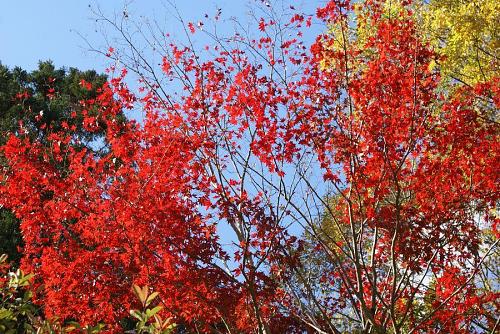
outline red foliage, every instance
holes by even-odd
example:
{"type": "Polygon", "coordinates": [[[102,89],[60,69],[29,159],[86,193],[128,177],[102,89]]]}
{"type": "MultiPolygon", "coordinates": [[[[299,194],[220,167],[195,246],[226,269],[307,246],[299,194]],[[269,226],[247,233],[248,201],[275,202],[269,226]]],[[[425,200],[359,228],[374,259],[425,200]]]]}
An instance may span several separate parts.
{"type": "MultiPolygon", "coordinates": [[[[443,330],[458,333],[457,324],[464,328],[492,302],[497,303],[498,295],[479,292],[468,278],[476,269],[467,269],[466,263],[479,263],[477,216],[496,206],[498,199],[498,124],[485,120],[482,96],[493,96],[493,106],[498,108],[498,79],[470,90],[458,89],[445,95],[438,92],[439,74],[428,69],[435,53],[420,41],[411,18],[381,20],[366,47],[374,52],[358,71],[348,69],[347,57],[356,59],[362,50],[335,50],[333,36],[321,35],[308,50],[299,39],[273,41],[266,33],[275,23],[262,20],[257,25],[263,37],[247,42],[265,58],[260,63],[239,47],[221,50],[212,58],[201,63],[192,49],[172,45],[172,54],[160,64],[166,76],[174,79],[174,67],[183,74],[184,96],[178,101],[158,97],[151,85],[143,87],[144,97],[135,96],[122,81],[126,73],[109,81],[96,101],[86,101],[86,109],[98,108],[98,116],[84,118],[83,125],[89,132],[105,125],[108,148],[100,157],[80,148],[70,132],[52,134],[47,144],[12,135],[2,150],[9,164],[0,192],[3,204],[20,217],[25,244],[23,269],[37,274],[38,298],[47,315],[89,323],[101,321],[112,324],[127,316],[133,302],[131,285],[148,285],[160,293],[164,313],[175,321],[206,330],[223,322],[246,333],[261,327],[273,333],[299,331],[300,311],[281,285],[299,264],[300,242],[290,235],[288,222],[305,219],[300,210],[308,198],[282,208],[279,201],[296,194],[272,194],[284,190],[292,169],[299,174],[306,156],[317,162],[321,182],[336,189],[343,200],[337,207],[340,224],[364,227],[355,238],[376,241],[371,264],[361,263],[355,245],[339,240],[335,246],[353,256],[321,280],[342,288],[327,299],[333,313],[349,306],[362,312],[373,326],[396,326],[395,319],[406,319],[428,333],[439,320],[443,330]],[[435,311],[430,317],[416,318],[413,299],[428,292],[418,278],[431,272],[436,275],[435,311]],[[222,248],[216,227],[225,222],[236,234],[234,255],[222,248]],[[132,108],[140,102],[146,115],[143,124],[118,119],[119,111],[132,108]],[[404,287],[392,270],[396,265],[410,278],[404,287]],[[232,260],[236,267],[230,272],[221,269],[221,260],[232,260]],[[259,186],[262,179],[274,186],[268,192],[259,186]],[[463,289],[454,295],[455,288],[463,283],[463,289]],[[323,66],[326,58],[331,68],[323,66]]],[[[344,19],[351,8],[348,1],[332,1],[316,13],[321,22],[333,23],[344,19]]],[[[289,27],[302,26],[304,15],[293,15],[289,27]]],[[[497,234],[496,219],[487,214],[483,217],[497,234]]]]}

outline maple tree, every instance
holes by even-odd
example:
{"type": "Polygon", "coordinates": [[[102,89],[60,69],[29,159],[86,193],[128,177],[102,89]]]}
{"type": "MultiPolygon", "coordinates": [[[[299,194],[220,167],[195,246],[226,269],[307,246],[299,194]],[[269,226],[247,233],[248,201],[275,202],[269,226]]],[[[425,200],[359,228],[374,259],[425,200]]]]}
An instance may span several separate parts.
{"type": "MultiPolygon", "coordinates": [[[[95,89],[89,90],[82,88],[79,83],[81,79],[85,79],[97,87],[101,86],[106,80],[106,76],[91,70],[81,71],[75,68],[62,68],[56,69],[51,61],[40,61],[36,70],[29,72],[18,67],[11,69],[0,64],[0,143],[4,145],[10,133],[16,133],[20,125],[26,129],[30,137],[43,141],[49,132],[60,129],[64,122],[69,127],[75,127],[72,131],[82,138],[84,145],[89,146],[101,137],[102,133],[87,133],[81,125],[81,120],[79,100],[93,98],[97,95],[95,89]],[[71,118],[71,113],[76,113],[79,117],[71,118]]],[[[0,208],[0,253],[7,254],[11,263],[16,263],[22,255],[17,248],[22,246],[18,220],[6,208],[0,208]]],[[[0,158],[0,164],[4,164],[2,156],[0,158]]]]}
{"type": "MultiPolygon", "coordinates": [[[[103,322],[108,332],[119,332],[130,308],[138,309],[132,287],[146,300],[151,293],[138,286],[150,286],[160,307],[154,312],[192,332],[253,333],[438,333],[494,332],[498,325],[498,282],[495,271],[484,267],[493,253],[498,253],[498,124],[497,119],[499,80],[495,74],[478,83],[447,90],[440,86],[444,72],[432,65],[442,57],[419,33],[411,1],[403,1],[388,11],[385,1],[365,1],[359,4],[336,0],[318,9],[313,17],[288,8],[289,22],[271,7],[266,17],[256,19],[257,37],[240,33],[227,39],[207,30],[205,23],[186,23],[187,45],[173,43],[163,31],[154,51],[163,58],[158,68],[148,62],[124,27],[123,22],[98,17],[117,29],[128,49],[109,49],[106,56],[121,61],[123,68],[110,67],[111,79],[94,99],[82,101],[84,119],[85,131],[104,131],[109,150],[98,154],[80,144],[72,130],[51,132],[43,143],[20,132],[12,135],[1,149],[8,162],[0,189],[2,204],[21,218],[24,242],[23,269],[35,274],[36,300],[44,306],[46,316],[93,325],[103,322]],[[144,112],[143,122],[118,120],[123,110],[139,108],[144,112]],[[204,53],[196,48],[191,36],[204,32],[213,42],[204,53]],[[315,22],[325,28],[309,47],[303,35],[315,22]],[[128,71],[139,76],[140,87],[136,94],[125,84],[128,71]],[[223,230],[232,231],[231,245],[223,245],[223,230]],[[489,230],[489,243],[480,238],[482,230],[489,230]],[[164,82],[172,82],[180,91],[170,91],[164,82]],[[314,253],[322,256],[316,264],[309,260],[314,253]],[[329,228],[317,222],[327,215],[329,228]],[[306,230],[307,241],[299,236],[306,230]]],[[[93,88],[83,80],[82,87],[93,88]]]]}

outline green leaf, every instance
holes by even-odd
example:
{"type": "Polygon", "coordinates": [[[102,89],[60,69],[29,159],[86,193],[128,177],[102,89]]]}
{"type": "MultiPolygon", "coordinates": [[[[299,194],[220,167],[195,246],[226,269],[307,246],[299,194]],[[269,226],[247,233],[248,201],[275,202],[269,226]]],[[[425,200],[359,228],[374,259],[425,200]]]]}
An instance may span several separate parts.
{"type": "Polygon", "coordinates": [[[148,309],[146,310],[146,314],[148,319],[155,315],[157,313],[162,309],[162,306],[157,306],[152,309],[148,309]]]}
{"type": "Polygon", "coordinates": [[[3,308],[1,309],[0,310],[0,319],[6,319],[10,320],[13,319],[13,315],[12,311],[4,308],[3,308]]]}
{"type": "Polygon", "coordinates": [[[140,311],[136,310],[131,310],[130,313],[131,315],[140,321],[144,321],[145,320],[142,313],[140,311]]]}
{"type": "Polygon", "coordinates": [[[145,306],[148,306],[159,294],[158,292],[154,292],[148,296],[145,302],[145,306]]]}
{"type": "Polygon", "coordinates": [[[148,295],[148,290],[149,290],[148,286],[140,287],[139,286],[134,284],[133,287],[134,292],[139,299],[143,305],[145,305],[148,295]]]}

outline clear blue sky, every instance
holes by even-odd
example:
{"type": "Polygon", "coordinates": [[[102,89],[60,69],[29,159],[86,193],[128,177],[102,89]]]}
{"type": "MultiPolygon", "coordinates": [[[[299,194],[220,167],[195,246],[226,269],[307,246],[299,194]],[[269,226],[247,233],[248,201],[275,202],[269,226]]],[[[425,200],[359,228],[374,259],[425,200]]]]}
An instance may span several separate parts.
{"type": "MultiPolygon", "coordinates": [[[[0,4],[0,62],[10,67],[19,66],[28,70],[35,68],[39,60],[52,59],[57,67],[64,66],[77,67],[81,69],[95,69],[101,72],[106,66],[106,60],[99,56],[88,52],[84,42],[77,32],[83,35],[96,46],[102,45],[102,36],[95,31],[97,27],[89,6],[100,6],[104,12],[110,14],[114,12],[121,13],[124,5],[127,5],[131,14],[136,17],[140,15],[151,18],[153,17],[167,25],[167,29],[174,34],[181,33],[180,26],[169,15],[165,10],[166,1],[162,0],[57,0],[2,0],[0,4]]],[[[176,0],[175,2],[186,21],[197,21],[206,13],[215,13],[215,7],[222,8],[223,18],[236,17],[244,17],[249,5],[261,0],[176,0]]],[[[300,3],[305,3],[311,8],[311,3],[317,4],[322,1],[289,1],[283,0],[286,6],[288,2],[300,7],[300,3]]]]}

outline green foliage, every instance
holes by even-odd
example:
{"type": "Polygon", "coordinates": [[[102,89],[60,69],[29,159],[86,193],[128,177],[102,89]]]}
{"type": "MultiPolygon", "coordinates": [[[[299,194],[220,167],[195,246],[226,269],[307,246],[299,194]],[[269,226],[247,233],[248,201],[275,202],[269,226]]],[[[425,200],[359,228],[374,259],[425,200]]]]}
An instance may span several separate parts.
{"type": "Polygon", "coordinates": [[[0,254],[6,254],[10,260],[14,265],[18,265],[22,254],[18,251],[18,247],[22,245],[22,238],[21,233],[19,227],[19,222],[13,214],[8,210],[4,209],[0,209],[0,254]]]}
{"type": "MultiPolygon", "coordinates": [[[[64,121],[70,123],[71,113],[75,112],[80,116],[82,108],[79,102],[82,100],[95,98],[98,90],[105,82],[107,77],[92,70],[83,71],[73,68],[66,69],[64,68],[56,69],[51,61],[39,62],[38,69],[31,72],[26,71],[18,67],[11,70],[0,64],[0,123],[1,143],[5,142],[8,133],[15,133],[19,127],[19,122],[23,121],[23,127],[27,129],[32,136],[44,137],[50,128],[58,131],[64,121]],[[84,80],[92,85],[91,89],[82,86],[80,80],[84,80]],[[40,115],[37,121],[33,120],[35,115],[40,115]]],[[[87,133],[80,124],[76,123],[78,135],[87,140],[91,140],[103,133],[87,133]]]]}
{"type": "Polygon", "coordinates": [[[134,294],[137,296],[141,303],[141,310],[131,310],[130,313],[137,321],[136,326],[136,332],[142,334],[169,334],[174,332],[176,325],[171,322],[171,319],[167,319],[163,320],[158,314],[162,309],[162,306],[158,305],[156,306],[152,306],[153,302],[158,296],[158,292],[149,293],[149,286],[140,287],[135,285],[133,286],[134,294]]]}
{"type": "Polygon", "coordinates": [[[32,293],[27,288],[32,275],[26,275],[20,270],[13,272],[7,272],[7,257],[5,254],[0,256],[0,268],[1,272],[0,281],[0,332],[8,334],[27,332],[29,333],[32,328],[29,323],[36,313],[36,308],[31,302],[32,293]]]}

